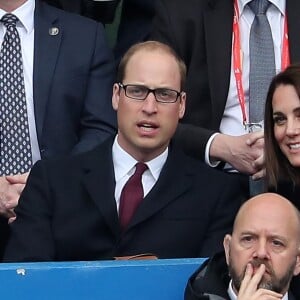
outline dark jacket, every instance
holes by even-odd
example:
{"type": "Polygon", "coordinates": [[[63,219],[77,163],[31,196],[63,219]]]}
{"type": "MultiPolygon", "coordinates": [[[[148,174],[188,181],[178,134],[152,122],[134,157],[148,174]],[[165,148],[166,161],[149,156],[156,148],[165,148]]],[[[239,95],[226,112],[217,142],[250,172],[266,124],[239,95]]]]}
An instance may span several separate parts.
{"type": "Polygon", "coordinates": [[[32,169],[16,210],[17,218],[11,225],[12,234],[7,247],[5,257],[6,261],[95,260],[142,253],[153,253],[162,258],[207,257],[221,250],[224,235],[231,231],[234,217],[241,203],[239,184],[231,176],[215,170],[185,155],[175,147],[170,147],[167,160],[163,167],[157,182],[143,200],[126,230],[121,232],[115,198],[115,179],[112,156],[112,139],[109,139],[96,149],[81,155],[55,161],[41,160],[32,169]]]}
{"type": "Polygon", "coordinates": [[[300,186],[294,185],[291,181],[285,180],[287,181],[280,181],[278,184],[277,189],[270,189],[271,192],[274,192],[279,194],[283,196],[289,200],[300,210],[300,186]]]}
{"type": "Polygon", "coordinates": [[[105,39],[105,33],[102,25],[92,20],[54,8],[40,1],[36,1],[36,6],[34,14],[34,54],[33,77],[33,97],[36,128],[41,157],[42,159],[67,155],[71,153],[80,153],[91,149],[98,145],[115,132],[116,122],[116,116],[111,104],[112,87],[114,76],[114,64],[111,52],[105,39]],[[49,30],[53,28],[57,28],[57,34],[52,35],[49,30]]]}
{"type": "Polygon", "coordinates": [[[113,22],[115,16],[115,12],[120,0],[106,1],[82,0],[43,0],[51,5],[53,5],[59,8],[70,12],[79,14],[93,19],[104,24],[113,22]]]}

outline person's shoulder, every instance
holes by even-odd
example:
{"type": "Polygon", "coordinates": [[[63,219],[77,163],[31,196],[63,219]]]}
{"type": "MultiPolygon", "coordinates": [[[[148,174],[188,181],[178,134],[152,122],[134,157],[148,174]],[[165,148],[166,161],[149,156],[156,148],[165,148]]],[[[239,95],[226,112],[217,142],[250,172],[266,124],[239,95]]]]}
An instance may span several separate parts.
{"type": "Polygon", "coordinates": [[[204,172],[208,174],[220,174],[224,173],[220,171],[213,168],[209,166],[203,161],[187,154],[179,147],[175,145],[172,149],[173,155],[176,156],[177,161],[179,159],[182,161],[184,161],[184,165],[189,169],[194,170],[199,173],[200,171],[200,173],[204,172]]]}
{"type": "Polygon", "coordinates": [[[80,15],[76,13],[69,12],[59,8],[53,6],[46,3],[42,1],[39,2],[37,6],[38,13],[45,14],[52,17],[52,18],[56,18],[65,23],[65,24],[69,24],[77,27],[80,26],[87,26],[92,27],[103,26],[100,23],[90,18],[80,15]]]}
{"type": "Polygon", "coordinates": [[[228,275],[228,272],[224,251],[217,253],[212,257],[205,261],[190,277],[186,286],[184,300],[206,299],[215,299],[224,300],[228,299],[227,289],[230,279],[228,275]]]}
{"type": "Polygon", "coordinates": [[[101,164],[101,161],[106,160],[111,156],[111,149],[113,141],[112,137],[107,139],[103,142],[92,149],[82,153],[70,155],[68,155],[61,157],[54,157],[47,159],[39,160],[34,166],[34,168],[44,168],[51,172],[56,171],[65,172],[70,172],[71,170],[75,170],[79,168],[90,167],[94,166],[99,161],[101,164]]]}
{"type": "Polygon", "coordinates": [[[217,168],[213,168],[209,166],[203,161],[190,156],[184,153],[180,150],[176,149],[176,161],[180,161],[178,167],[187,174],[192,175],[193,180],[198,188],[210,187],[212,185],[216,186],[215,192],[216,192],[222,189],[226,189],[229,187],[236,187],[237,191],[240,187],[240,183],[239,178],[231,174],[227,173],[222,170],[217,168]]]}
{"type": "Polygon", "coordinates": [[[212,177],[223,178],[230,178],[227,173],[223,172],[223,171],[216,168],[213,168],[209,166],[203,161],[187,154],[177,145],[172,144],[171,147],[171,151],[172,155],[176,161],[181,163],[182,167],[186,168],[185,169],[202,176],[204,174],[209,177],[212,176],[212,177]]]}

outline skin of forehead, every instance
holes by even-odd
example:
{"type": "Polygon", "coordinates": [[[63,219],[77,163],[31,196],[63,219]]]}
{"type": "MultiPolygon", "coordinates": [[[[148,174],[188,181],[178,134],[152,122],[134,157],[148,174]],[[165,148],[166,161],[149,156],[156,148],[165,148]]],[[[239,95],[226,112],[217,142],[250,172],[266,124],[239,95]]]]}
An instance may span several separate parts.
{"type": "Polygon", "coordinates": [[[131,56],[126,65],[125,72],[125,76],[123,77],[126,77],[128,70],[128,66],[131,67],[131,64],[137,60],[139,61],[141,60],[141,56],[145,56],[149,55],[154,57],[155,55],[158,59],[158,57],[164,57],[164,59],[168,60],[173,63],[171,64],[174,66],[175,66],[178,71],[178,74],[180,74],[179,67],[177,62],[174,56],[164,48],[157,48],[153,49],[149,48],[142,48],[140,49],[139,49],[131,56]]]}
{"type": "Polygon", "coordinates": [[[295,207],[291,204],[289,200],[277,194],[271,193],[264,193],[266,194],[261,194],[254,197],[245,202],[241,207],[237,215],[234,223],[233,232],[238,229],[240,220],[243,220],[244,216],[250,213],[255,213],[255,210],[262,212],[262,213],[269,214],[272,209],[277,211],[278,213],[282,213],[283,218],[289,221],[289,223],[293,222],[298,230],[298,236],[300,240],[300,218],[299,213],[295,207]]]}

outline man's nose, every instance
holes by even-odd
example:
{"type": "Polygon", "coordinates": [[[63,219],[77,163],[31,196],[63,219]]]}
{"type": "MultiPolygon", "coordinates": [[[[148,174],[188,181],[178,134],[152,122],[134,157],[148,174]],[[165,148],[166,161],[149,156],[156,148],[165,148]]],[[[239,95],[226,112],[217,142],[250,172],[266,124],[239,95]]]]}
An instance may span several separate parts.
{"type": "Polygon", "coordinates": [[[155,97],[154,91],[150,91],[146,98],[143,102],[143,111],[145,111],[147,113],[153,113],[157,112],[157,104],[158,104],[155,97]]]}
{"type": "Polygon", "coordinates": [[[267,241],[263,240],[259,240],[256,246],[255,252],[254,253],[254,257],[260,258],[262,259],[269,258],[269,255],[267,241]]]}

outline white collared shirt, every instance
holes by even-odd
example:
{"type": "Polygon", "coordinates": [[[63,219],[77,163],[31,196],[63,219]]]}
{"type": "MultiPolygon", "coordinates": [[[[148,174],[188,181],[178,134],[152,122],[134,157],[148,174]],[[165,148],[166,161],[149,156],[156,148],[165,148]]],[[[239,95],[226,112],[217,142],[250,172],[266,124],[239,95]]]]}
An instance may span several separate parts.
{"type": "MultiPolygon", "coordinates": [[[[237,300],[237,296],[234,291],[232,287],[232,279],[229,284],[228,289],[227,291],[229,296],[231,300],[237,300]]],[[[288,293],[285,293],[285,294],[282,299],[283,300],[288,300],[288,293]]]]}
{"type": "MultiPolygon", "coordinates": [[[[117,136],[116,135],[113,145],[112,149],[112,153],[114,169],[116,186],[115,187],[115,198],[118,211],[119,209],[120,197],[122,189],[128,180],[133,174],[135,170],[135,166],[138,161],[135,159],[123,149],[122,149],[117,140],[117,136]]],[[[144,197],[148,194],[158,179],[163,166],[167,160],[168,152],[168,147],[165,151],[155,158],[147,162],[148,169],[143,173],[142,178],[142,182],[144,193],[144,197]]]]}
{"type": "MultiPolygon", "coordinates": [[[[17,28],[20,38],[21,42],[24,76],[26,98],[29,127],[30,138],[31,142],[32,154],[33,163],[40,159],[40,153],[38,144],[35,120],[34,112],[33,91],[33,74],[34,40],[34,18],[35,0],[27,0],[25,3],[11,13],[17,16],[19,20],[17,23],[17,28]]],[[[0,45],[2,45],[3,40],[6,30],[6,28],[1,21],[0,24],[0,45]]],[[[0,20],[7,12],[1,9],[0,9],[0,20]]]]}

